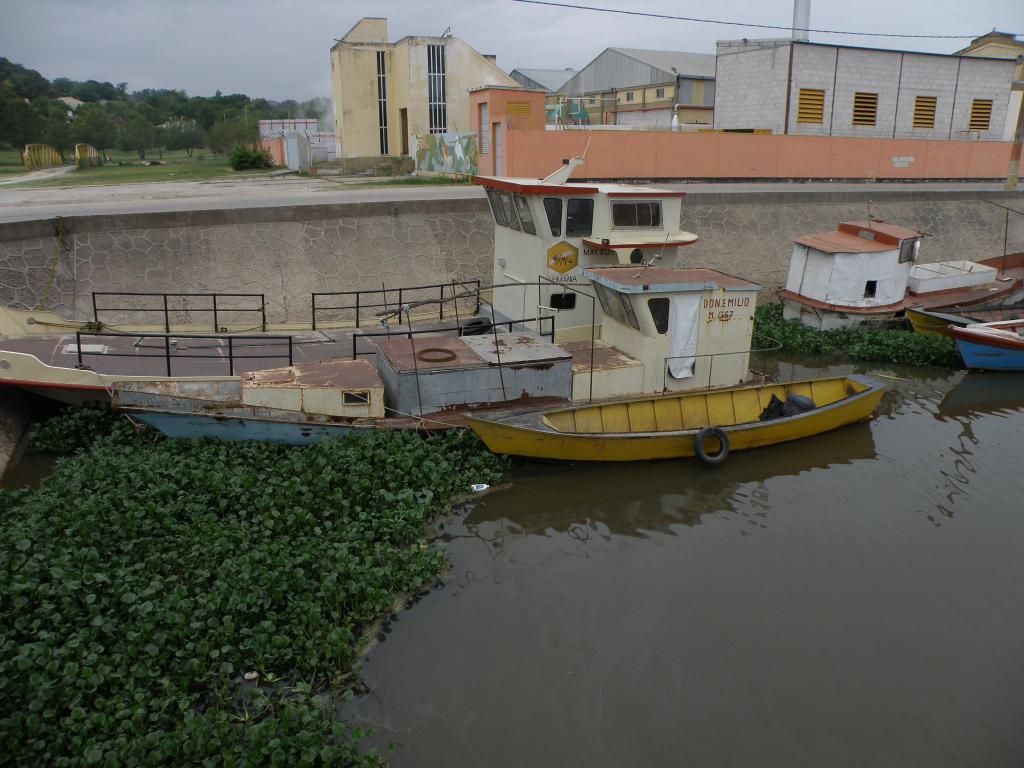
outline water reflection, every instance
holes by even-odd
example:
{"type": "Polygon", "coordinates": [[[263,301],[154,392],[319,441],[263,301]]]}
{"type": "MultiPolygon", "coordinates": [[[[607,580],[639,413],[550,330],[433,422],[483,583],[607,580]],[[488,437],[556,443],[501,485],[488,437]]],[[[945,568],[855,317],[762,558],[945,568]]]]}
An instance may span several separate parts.
{"type": "Polygon", "coordinates": [[[1017,412],[1024,408],[1024,373],[1011,373],[970,372],[963,376],[957,385],[946,393],[939,404],[938,412],[942,417],[951,418],[965,417],[971,418],[983,415],[1017,412]]]}
{"type": "Polygon", "coordinates": [[[877,457],[870,423],[859,423],[822,435],[776,446],[735,453],[722,466],[711,468],[694,459],[607,465],[581,464],[564,465],[521,462],[515,466],[512,486],[475,508],[463,521],[469,531],[484,523],[508,521],[519,533],[549,531],[583,533],[583,529],[598,524],[614,535],[643,536],[649,531],[670,532],[673,525],[697,526],[705,514],[736,509],[749,502],[744,495],[737,497],[738,488],[747,484],[761,485],[767,478],[790,476],[877,457]]]}

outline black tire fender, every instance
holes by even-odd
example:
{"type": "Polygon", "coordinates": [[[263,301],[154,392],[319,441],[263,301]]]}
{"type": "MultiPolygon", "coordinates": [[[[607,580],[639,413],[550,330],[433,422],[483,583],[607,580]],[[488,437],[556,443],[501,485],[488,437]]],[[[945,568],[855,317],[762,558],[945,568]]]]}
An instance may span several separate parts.
{"type": "Polygon", "coordinates": [[[722,429],[715,427],[706,427],[699,430],[694,439],[694,450],[697,457],[707,464],[713,466],[722,463],[727,457],[729,453],[729,444],[728,437],[722,429]],[[705,449],[705,443],[709,437],[714,437],[718,439],[721,447],[717,453],[713,454],[709,454],[705,449]]]}

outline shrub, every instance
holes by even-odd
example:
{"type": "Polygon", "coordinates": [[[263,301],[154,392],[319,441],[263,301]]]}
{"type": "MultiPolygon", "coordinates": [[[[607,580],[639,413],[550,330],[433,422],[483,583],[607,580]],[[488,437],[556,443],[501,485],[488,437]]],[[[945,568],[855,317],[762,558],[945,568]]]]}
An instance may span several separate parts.
{"type": "Polygon", "coordinates": [[[338,710],[351,695],[344,690],[368,623],[392,611],[399,595],[416,593],[434,584],[446,561],[442,549],[427,542],[429,520],[472,482],[496,482],[503,466],[469,433],[423,438],[411,433],[378,431],[304,448],[257,443],[141,439],[98,424],[99,417],[64,414],[57,418],[91,449],[63,462],[37,490],[0,491],[0,688],[3,704],[0,750],[10,765],[378,765],[379,756],[359,751],[362,732],[339,721],[338,710]]]}
{"type": "Polygon", "coordinates": [[[235,170],[243,170],[265,168],[273,167],[273,162],[269,152],[260,148],[243,145],[237,145],[232,151],[228,159],[229,166],[235,170]]]}

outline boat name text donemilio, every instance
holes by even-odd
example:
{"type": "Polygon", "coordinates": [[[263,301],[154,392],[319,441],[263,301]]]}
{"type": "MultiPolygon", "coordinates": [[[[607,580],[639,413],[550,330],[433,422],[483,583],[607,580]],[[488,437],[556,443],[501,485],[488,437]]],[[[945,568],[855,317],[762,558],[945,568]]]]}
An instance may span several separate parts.
{"type": "Polygon", "coordinates": [[[715,308],[730,308],[749,307],[751,302],[749,297],[744,298],[704,299],[703,304],[704,309],[715,308]]]}

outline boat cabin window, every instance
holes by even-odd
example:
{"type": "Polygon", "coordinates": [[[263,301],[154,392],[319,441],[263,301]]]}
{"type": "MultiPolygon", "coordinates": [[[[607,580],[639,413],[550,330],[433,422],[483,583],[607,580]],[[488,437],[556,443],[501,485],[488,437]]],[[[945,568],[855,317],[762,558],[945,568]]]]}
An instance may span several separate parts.
{"type": "Polygon", "coordinates": [[[595,282],[593,284],[605,314],[624,325],[628,325],[639,331],[639,324],[628,297],[614,290],[595,282]]]}
{"type": "Polygon", "coordinates": [[[521,225],[522,231],[528,234],[535,235],[536,231],[532,214],[530,210],[529,203],[525,197],[517,194],[512,196],[514,201],[521,225]]]}
{"type": "Polygon", "coordinates": [[[656,329],[659,334],[664,334],[668,331],[670,299],[661,297],[663,298],[653,298],[648,300],[648,307],[650,312],[656,329]]]}
{"type": "Polygon", "coordinates": [[[877,286],[877,281],[871,280],[865,282],[864,298],[873,298],[876,296],[877,286]]]}
{"type": "Polygon", "coordinates": [[[612,204],[612,214],[613,226],[619,228],[661,228],[661,201],[631,201],[629,202],[616,202],[612,204]]]}
{"type": "Polygon", "coordinates": [[[368,390],[344,390],[342,396],[344,405],[368,405],[370,401],[370,394],[368,390]]]}
{"type": "Polygon", "coordinates": [[[503,226],[507,226],[507,221],[502,206],[498,190],[487,188],[486,191],[492,213],[497,224],[503,226]]]}
{"type": "Polygon", "coordinates": [[[519,230],[521,229],[518,216],[516,212],[512,197],[509,193],[500,190],[499,195],[507,223],[506,226],[512,229],[519,230]]]}
{"type": "Polygon", "coordinates": [[[562,200],[559,198],[544,198],[544,206],[549,225],[550,232],[553,237],[561,237],[562,210],[562,200]]]}
{"type": "Polygon", "coordinates": [[[594,203],[592,199],[569,198],[567,202],[566,237],[583,237],[592,235],[593,213],[594,203]]]}
{"type": "Polygon", "coordinates": [[[901,241],[899,251],[899,263],[912,262],[916,260],[920,244],[920,240],[916,238],[901,241]]]}

